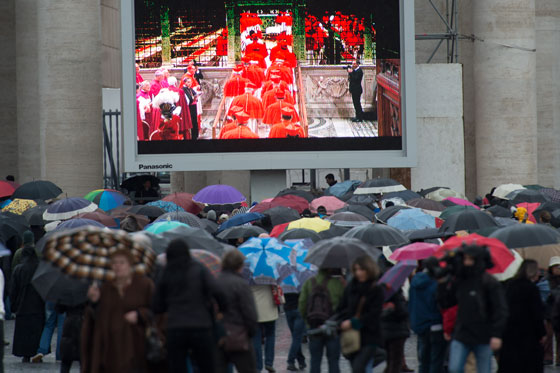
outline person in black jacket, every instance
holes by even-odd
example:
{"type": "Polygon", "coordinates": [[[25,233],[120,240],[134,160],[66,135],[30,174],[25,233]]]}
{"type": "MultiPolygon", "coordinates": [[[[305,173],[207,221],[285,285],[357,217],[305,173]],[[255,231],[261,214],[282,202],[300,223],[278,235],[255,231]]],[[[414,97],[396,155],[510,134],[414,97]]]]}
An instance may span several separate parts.
{"type": "Polygon", "coordinates": [[[244,266],[245,256],[238,250],[230,250],[223,255],[222,262],[222,271],[219,276],[218,280],[223,291],[227,296],[228,308],[223,317],[223,322],[227,333],[239,333],[240,326],[246,335],[243,342],[244,346],[234,346],[233,350],[225,342],[219,350],[218,359],[218,373],[227,373],[228,363],[233,363],[236,369],[240,373],[254,373],[256,370],[256,363],[254,351],[251,339],[255,334],[257,329],[257,313],[255,304],[251,290],[247,282],[241,275],[244,266]]]}
{"type": "Polygon", "coordinates": [[[351,95],[355,111],[355,118],[352,119],[353,122],[361,122],[363,119],[363,112],[361,104],[362,87],[363,71],[360,67],[360,64],[358,60],[354,60],[351,67],[348,68],[349,91],[351,95]]]}
{"type": "Polygon", "coordinates": [[[166,251],[167,264],[157,284],[153,300],[153,311],[157,314],[167,313],[167,341],[169,373],[187,372],[187,358],[191,352],[190,356],[196,363],[201,372],[215,372],[216,339],[213,332],[214,328],[213,299],[217,302],[219,312],[225,312],[227,301],[225,296],[208,270],[200,263],[191,259],[188,244],[180,238],[171,241],[166,251]]]}
{"type": "Polygon", "coordinates": [[[544,354],[543,346],[546,336],[544,321],[544,307],[540,297],[539,291],[535,283],[539,277],[539,270],[537,262],[533,260],[525,260],[522,264],[514,278],[506,284],[506,297],[509,308],[509,315],[503,338],[503,346],[500,352],[498,373],[543,373],[543,366],[544,354]]]}
{"type": "Polygon", "coordinates": [[[456,322],[450,347],[449,372],[454,373],[463,372],[467,357],[470,352],[475,353],[477,364],[477,373],[490,373],[492,352],[501,349],[502,337],[508,314],[508,310],[501,284],[485,270],[493,266],[487,247],[472,245],[462,248],[463,262],[455,278],[450,281],[443,278],[438,286],[438,302],[443,310],[458,305],[458,310],[456,322]]]}
{"type": "MultiPolygon", "coordinates": [[[[383,340],[380,322],[384,297],[383,290],[376,282],[379,275],[379,269],[374,261],[368,256],[364,256],[355,260],[352,266],[353,278],[346,288],[341,302],[338,309],[339,319],[343,320],[339,326],[343,330],[355,329],[360,330],[361,342],[361,347],[359,351],[347,357],[351,363],[353,373],[365,373],[367,364],[374,358],[377,349],[383,346],[383,340]]],[[[374,366],[378,363],[374,361],[374,366]]]]}
{"type": "Polygon", "coordinates": [[[60,373],[69,373],[73,361],[80,361],[80,336],[84,311],[86,304],[81,304],[74,306],[66,306],[58,303],[55,307],[57,313],[66,315],[61,333],[62,333],[60,344],[60,352],[61,364],[60,373]]]}
{"type": "Polygon", "coordinates": [[[385,373],[400,373],[404,359],[404,345],[407,339],[410,335],[407,305],[401,289],[384,303],[381,319],[382,332],[385,342],[385,348],[387,352],[387,365],[385,373]]]}

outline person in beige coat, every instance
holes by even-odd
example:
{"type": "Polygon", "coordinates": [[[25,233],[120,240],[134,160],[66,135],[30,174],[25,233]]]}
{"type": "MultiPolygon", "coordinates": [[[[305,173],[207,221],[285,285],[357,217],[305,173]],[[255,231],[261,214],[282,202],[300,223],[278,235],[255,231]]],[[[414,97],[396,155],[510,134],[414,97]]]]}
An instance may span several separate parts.
{"type": "Polygon", "coordinates": [[[255,302],[257,313],[258,325],[256,334],[253,338],[254,348],[256,356],[257,372],[260,372],[263,368],[262,337],[265,341],[264,360],[264,368],[269,372],[276,372],[273,367],[275,343],[275,325],[278,318],[278,306],[274,300],[273,291],[273,287],[269,285],[253,285],[251,288],[255,302]]]}

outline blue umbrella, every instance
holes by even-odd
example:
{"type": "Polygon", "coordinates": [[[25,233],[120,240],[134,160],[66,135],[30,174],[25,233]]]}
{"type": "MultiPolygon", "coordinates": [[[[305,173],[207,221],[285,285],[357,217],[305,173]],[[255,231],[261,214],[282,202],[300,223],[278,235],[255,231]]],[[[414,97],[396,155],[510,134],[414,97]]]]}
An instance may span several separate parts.
{"type": "Polygon", "coordinates": [[[280,267],[296,261],[294,257],[291,261],[293,251],[291,247],[285,245],[280,241],[275,238],[252,238],[238,248],[246,257],[244,273],[244,277],[248,279],[251,284],[264,285],[276,285],[280,276],[280,267]]]}
{"type": "Polygon", "coordinates": [[[295,253],[295,264],[288,264],[280,268],[281,277],[280,281],[280,285],[285,293],[299,293],[304,283],[310,278],[316,275],[318,270],[317,267],[304,261],[307,255],[309,248],[314,244],[312,240],[308,239],[300,239],[298,240],[288,240],[284,242],[286,245],[290,246],[295,253]]]}
{"type": "Polygon", "coordinates": [[[162,209],[167,212],[185,212],[185,210],[181,207],[174,203],[169,201],[165,201],[160,200],[147,203],[147,205],[158,207],[162,209]]]}
{"type": "Polygon", "coordinates": [[[430,215],[425,213],[420,209],[412,208],[414,209],[407,209],[398,211],[398,212],[386,221],[388,225],[399,229],[404,231],[411,230],[415,230],[429,228],[435,228],[436,226],[434,217],[430,215]]]}
{"type": "Polygon", "coordinates": [[[94,203],[86,199],[79,197],[73,197],[71,198],[65,198],[53,203],[47,208],[43,214],[43,219],[48,221],[65,220],[72,218],[72,217],[81,213],[91,212],[97,210],[98,206],[94,203]]]}
{"type": "Polygon", "coordinates": [[[333,185],[326,189],[324,193],[326,195],[330,195],[338,197],[341,197],[347,193],[356,189],[362,182],[358,180],[345,180],[347,181],[340,182],[333,185]]]}
{"type": "Polygon", "coordinates": [[[387,270],[383,276],[379,279],[378,283],[385,284],[384,293],[385,297],[384,298],[385,302],[402,287],[408,277],[414,270],[417,266],[417,260],[402,260],[404,261],[399,261],[396,265],[387,270]]]}
{"type": "Polygon", "coordinates": [[[226,221],[219,226],[217,233],[219,233],[224,230],[231,227],[236,226],[242,225],[250,222],[262,219],[265,215],[260,213],[254,212],[250,212],[248,213],[236,214],[226,221]]]}

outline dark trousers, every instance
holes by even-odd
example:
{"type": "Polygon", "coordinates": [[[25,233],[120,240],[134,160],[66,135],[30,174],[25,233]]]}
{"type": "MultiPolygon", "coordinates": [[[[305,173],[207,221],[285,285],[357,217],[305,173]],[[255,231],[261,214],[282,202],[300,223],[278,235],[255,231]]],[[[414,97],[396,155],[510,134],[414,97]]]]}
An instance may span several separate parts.
{"type": "Polygon", "coordinates": [[[556,363],[560,363],[560,334],[554,331],[551,321],[545,319],[545,326],[547,334],[546,333],[546,338],[544,346],[544,360],[546,360],[554,362],[554,355],[553,351],[554,339],[556,342],[556,363]]]}
{"type": "Polygon", "coordinates": [[[215,372],[215,350],[216,342],[213,334],[210,329],[191,329],[182,328],[178,329],[167,329],[167,341],[169,373],[187,373],[187,357],[190,357],[196,364],[201,372],[215,372]]]}
{"type": "Polygon", "coordinates": [[[444,361],[447,347],[447,343],[444,338],[442,331],[431,332],[429,330],[423,333],[417,335],[417,351],[419,366],[418,373],[443,373],[444,361]]]}
{"type": "Polygon", "coordinates": [[[309,339],[310,365],[310,373],[321,373],[321,364],[324,348],[326,350],[328,365],[328,373],[340,373],[339,363],[340,353],[340,339],[337,337],[310,336],[309,339]]]}
{"type": "Polygon", "coordinates": [[[404,345],[407,338],[399,338],[386,341],[385,345],[387,353],[387,365],[385,373],[401,373],[402,364],[404,357],[404,345]]]}
{"type": "Polygon", "coordinates": [[[4,361],[3,363],[4,357],[4,350],[3,346],[4,342],[4,320],[1,320],[0,318],[0,341],[2,344],[2,348],[0,348],[0,373],[4,373],[4,361]]]}
{"type": "Polygon", "coordinates": [[[353,373],[365,373],[369,362],[374,358],[376,349],[375,345],[366,345],[361,347],[359,351],[351,356],[350,359],[352,370],[353,373]]]}
{"type": "Polygon", "coordinates": [[[259,323],[257,328],[257,332],[253,338],[253,344],[256,357],[256,363],[257,371],[261,371],[263,368],[263,357],[262,346],[263,334],[264,336],[264,344],[265,348],[264,353],[264,366],[272,367],[274,362],[275,348],[275,321],[268,322],[259,323]]]}
{"type": "Polygon", "coordinates": [[[67,360],[62,360],[60,368],[60,373],[70,373],[71,368],[72,364],[72,360],[66,361],[67,360]]]}
{"type": "Polygon", "coordinates": [[[354,92],[351,94],[354,107],[355,111],[355,117],[358,119],[363,119],[363,112],[360,99],[361,99],[362,92],[358,91],[359,92],[354,92]]]}
{"type": "Polygon", "coordinates": [[[229,363],[233,364],[238,373],[256,373],[256,362],[254,352],[252,345],[249,346],[249,351],[237,352],[227,352],[222,349],[218,349],[218,354],[217,373],[225,373],[229,371],[228,367],[229,363]]]}
{"type": "Polygon", "coordinates": [[[305,328],[305,323],[298,310],[291,310],[285,311],[288,326],[292,336],[292,340],[290,348],[288,355],[288,364],[294,365],[296,360],[302,365],[305,363],[305,358],[302,352],[301,347],[302,342],[306,327],[305,328]]]}
{"type": "Polygon", "coordinates": [[[193,105],[189,105],[189,109],[191,121],[192,122],[191,137],[192,140],[197,140],[199,132],[198,118],[197,115],[197,105],[195,104],[193,105]]]}

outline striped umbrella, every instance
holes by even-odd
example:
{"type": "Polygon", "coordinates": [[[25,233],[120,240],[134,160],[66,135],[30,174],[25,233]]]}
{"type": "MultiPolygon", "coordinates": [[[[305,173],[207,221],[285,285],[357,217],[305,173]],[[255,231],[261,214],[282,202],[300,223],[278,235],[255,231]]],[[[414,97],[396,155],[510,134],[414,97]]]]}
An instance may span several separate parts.
{"type": "Polygon", "coordinates": [[[116,190],[108,189],[98,189],[88,193],[84,197],[85,199],[95,203],[104,211],[108,211],[112,209],[125,204],[126,203],[131,203],[130,199],[122,193],[116,190]]]}
{"type": "Polygon", "coordinates": [[[77,197],[71,198],[65,198],[56,202],[52,203],[46,210],[43,215],[43,219],[51,221],[60,220],[64,220],[69,219],[78,214],[87,212],[91,212],[97,210],[98,206],[94,203],[90,201],[83,198],[77,197]]]}

